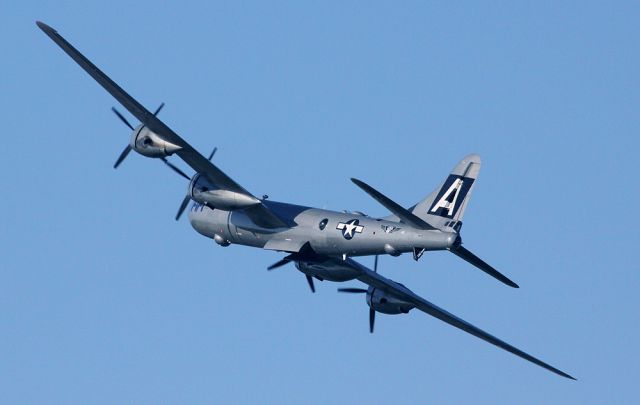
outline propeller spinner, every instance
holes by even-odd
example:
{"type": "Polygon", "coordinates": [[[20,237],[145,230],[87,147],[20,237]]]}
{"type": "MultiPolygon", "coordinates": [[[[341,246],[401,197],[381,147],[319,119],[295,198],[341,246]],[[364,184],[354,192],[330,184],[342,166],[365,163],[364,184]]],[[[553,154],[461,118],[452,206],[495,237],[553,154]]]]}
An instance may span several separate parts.
{"type": "MultiPolygon", "coordinates": [[[[160,158],[164,164],[176,173],[190,182],[191,177],[179,168],[173,164],[165,157],[161,156],[160,158]]],[[[124,160],[128,155],[132,149],[131,144],[128,144],[121,153],[114,165],[115,170],[124,160]]],[[[132,124],[114,107],[110,108],[116,116],[132,131],[136,131],[132,124]]],[[[175,218],[177,221],[179,219],[189,203],[190,197],[187,195],[183,200],[180,206],[177,214],[175,218]]],[[[165,103],[161,103],[153,113],[154,117],[158,115],[165,105],[165,103]]],[[[210,154],[208,158],[210,162],[217,150],[217,146],[210,154]]]]}
{"type": "MultiPolygon", "coordinates": [[[[118,158],[114,165],[115,170],[124,160],[132,149],[131,145],[129,143],[124,149],[118,158]]],[[[135,131],[135,129],[123,115],[114,107],[110,108],[114,113],[127,127],[133,131],[135,131]]],[[[162,102],[152,115],[156,116],[162,110],[165,104],[162,102]]],[[[169,164],[165,159],[163,159],[169,166],[180,174],[185,175],[174,166],[169,164]]]]}
{"type": "MultiPolygon", "coordinates": [[[[186,208],[190,200],[190,197],[188,193],[184,198],[175,217],[175,220],[178,221],[186,208]]],[[[217,150],[217,147],[214,147],[214,148],[208,157],[208,160],[211,161],[215,154],[217,150]]],[[[188,180],[192,180],[189,177],[185,175],[185,176],[188,180]]],[[[171,163],[167,162],[166,163],[170,165],[170,164],[171,163]]]]}
{"type": "MultiPolygon", "coordinates": [[[[159,158],[172,170],[184,178],[190,181],[190,177],[184,173],[181,169],[169,162],[166,157],[163,156],[159,158]]],[[[124,160],[128,155],[132,149],[131,144],[128,144],[121,153],[114,165],[114,169],[117,169],[118,167],[124,160]]],[[[133,131],[137,131],[126,118],[114,107],[110,108],[114,113],[127,127],[133,131]]],[[[161,103],[152,115],[156,116],[162,110],[165,104],[161,103]]]]}

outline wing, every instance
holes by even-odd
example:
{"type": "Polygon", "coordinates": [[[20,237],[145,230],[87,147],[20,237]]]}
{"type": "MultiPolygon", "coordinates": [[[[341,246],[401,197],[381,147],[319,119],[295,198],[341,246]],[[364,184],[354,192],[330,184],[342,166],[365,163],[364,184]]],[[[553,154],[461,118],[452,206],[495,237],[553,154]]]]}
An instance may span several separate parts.
{"type": "Polygon", "coordinates": [[[417,295],[407,288],[400,284],[388,279],[358,263],[348,258],[349,263],[360,270],[361,274],[358,278],[362,282],[404,301],[410,303],[423,312],[441,320],[453,326],[524,359],[564,377],[575,380],[575,378],[528,354],[463,320],[417,295]]]}
{"type": "MultiPolygon", "coordinates": [[[[182,147],[176,154],[187,164],[197,172],[203,174],[214,184],[222,189],[244,194],[253,197],[249,192],[233,180],[197,151],[170,128],[132,97],[91,62],[51,27],[39,21],[35,23],[81,67],[135,117],[147,127],[166,141],[182,147]]],[[[261,203],[246,210],[247,213],[255,223],[261,226],[271,228],[284,227],[288,225],[261,203]]]]}

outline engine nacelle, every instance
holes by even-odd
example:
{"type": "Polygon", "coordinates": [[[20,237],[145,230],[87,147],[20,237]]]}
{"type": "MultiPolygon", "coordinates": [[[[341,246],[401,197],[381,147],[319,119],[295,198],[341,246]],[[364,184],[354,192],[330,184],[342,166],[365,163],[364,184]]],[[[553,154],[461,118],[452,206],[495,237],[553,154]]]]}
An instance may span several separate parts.
{"type": "Polygon", "coordinates": [[[225,210],[233,210],[247,207],[262,203],[258,199],[252,196],[227,190],[221,189],[210,182],[207,177],[201,174],[196,174],[191,180],[188,190],[189,197],[195,201],[213,208],[225,210]]]}
{"type": "Polygon", "coordinates": [[[413,304],[401,300],[392,296],[387,295],[384,291],[371,287],[369,288],[366,296],[367,304],[376,311],[387,314],[399,314],[403,313],[405,314],[415,307],[413,304]]]}
{"type": "Polygon", "coordinates": [[[344,261],[338,258],[330,258],[323,261],[295,261],[296,268],[303,273],[317,278],[323,280],[335,281],[340,282],[355,279],[360,273],[352,267],[345,264],[344,261]]]}
{"type": "Polygon", "coordinates": [[[131,148],[143,156],[155,158],[168,156],[183,148],[179,146],[166,141],[159,136],[144,125],[139,125],[134,131],[130,143],[131,148]]]}

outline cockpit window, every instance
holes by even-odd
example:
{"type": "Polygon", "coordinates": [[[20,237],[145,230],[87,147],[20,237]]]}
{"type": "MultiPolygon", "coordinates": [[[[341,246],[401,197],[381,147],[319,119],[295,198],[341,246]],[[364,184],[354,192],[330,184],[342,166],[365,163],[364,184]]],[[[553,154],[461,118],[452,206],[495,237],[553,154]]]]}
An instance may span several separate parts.
{"type": "Polygon", "coordinates": [[[328,223],[328,219],[326,218],[322,220],[321,220],[318,226],[320,230],[324,230],[326,226],[328,223]]]}

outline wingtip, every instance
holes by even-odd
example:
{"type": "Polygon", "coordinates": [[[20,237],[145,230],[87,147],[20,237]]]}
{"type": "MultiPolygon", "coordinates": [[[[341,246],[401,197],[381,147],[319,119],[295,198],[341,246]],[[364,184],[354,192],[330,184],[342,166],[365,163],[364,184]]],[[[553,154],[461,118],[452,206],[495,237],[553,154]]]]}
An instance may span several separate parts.
{"type": "Polygon", "coordinates": [[[368,186],[366,183],[356,178],[351,178],[351,181],[356,185],[361,188],[367,188],[368,186]]]}
{"type": "Polygon", "coordinates": [[[504,283],[504,284],[513,288],[519,289],[520,288],[519,285],[514,282],[505,276],[501,274],[502,277],[497,278],[504,283]]]}
{"type": "Polygon", "coordinates": [[[557,371],[557,374],[561,375],[561,376],[574,381],[578,381],[576,380],[578,379],[570,375],[559,370],[555,370],[557,371]]]}
{"type": "Polygon", "coordinates": [[[51,27],[42,21],[36,20],[36,24],[38,27],[44,31],[51,31],[55,32],[55,30],[51,27]]]}

